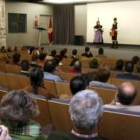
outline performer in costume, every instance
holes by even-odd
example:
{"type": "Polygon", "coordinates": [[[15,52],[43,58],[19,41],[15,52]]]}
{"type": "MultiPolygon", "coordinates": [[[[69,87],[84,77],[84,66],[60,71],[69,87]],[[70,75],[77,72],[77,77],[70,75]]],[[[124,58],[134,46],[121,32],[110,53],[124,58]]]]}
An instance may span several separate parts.
{"type": "Polygon", "coordinates": [[[97,22],[96,21],[96,26],[94,26],[95,33],[93,43],[100,44],[104,43],[103,42],[103,37],[102,36],[103,32],[102,25],[100,25],[100,23],[99,18],[97,22]]]}
{"type": "Polygon", "coordinates": [[[117,33],[118,27],[117,18],[112,19],[114,20],[114,22],[112,26],[112,30],[111,28],[112,32],[111,34],[112,38],[112,44],[111,48],[118,48],[118,43],[117,39],[118,31],[117,33]]]}

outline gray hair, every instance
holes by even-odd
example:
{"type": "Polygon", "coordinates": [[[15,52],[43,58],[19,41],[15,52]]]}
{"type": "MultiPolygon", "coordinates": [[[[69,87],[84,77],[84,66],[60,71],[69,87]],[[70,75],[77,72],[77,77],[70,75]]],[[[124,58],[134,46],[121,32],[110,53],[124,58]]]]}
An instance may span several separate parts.
{"type": "Polygon", "coordinates": [[[72,120],[75,127],[82,130],[91,130],[95,127],[99,120],[102,114],[103,110],[103,105],[102,100],[95,91],[91,90],[84,90],[79,92],[71,99],[70,106],[70,110],[71,120],[72,120]]]}

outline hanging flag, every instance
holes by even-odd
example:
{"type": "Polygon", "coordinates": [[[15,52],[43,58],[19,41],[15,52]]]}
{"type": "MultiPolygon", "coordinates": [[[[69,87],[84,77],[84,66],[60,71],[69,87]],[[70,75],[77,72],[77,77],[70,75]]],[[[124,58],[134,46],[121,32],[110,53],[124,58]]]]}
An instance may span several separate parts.
{"type": "Polygon", "coordinates": [[[48,32],[49,41],[51,45],[53,42],[53,30],[52,21],[50,17],[49,27],[48,32]]]}
{"type": "Polygon", "coordinates": [[[35,27],[39,27],[39,20],[37,15],[35,15],[34,27],[37,28],[35,27]]]}

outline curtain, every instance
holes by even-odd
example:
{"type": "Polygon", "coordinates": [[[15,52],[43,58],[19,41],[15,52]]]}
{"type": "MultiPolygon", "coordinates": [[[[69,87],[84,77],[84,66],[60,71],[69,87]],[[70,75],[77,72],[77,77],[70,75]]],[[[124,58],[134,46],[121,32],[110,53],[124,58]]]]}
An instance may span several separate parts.
{"type": "Polygon", "coordinates": [[[54,44],[74,44],[74,35],[75,31],[74,12],[74,5],[54,5],[53,12],[53,30],[54,44]]]}

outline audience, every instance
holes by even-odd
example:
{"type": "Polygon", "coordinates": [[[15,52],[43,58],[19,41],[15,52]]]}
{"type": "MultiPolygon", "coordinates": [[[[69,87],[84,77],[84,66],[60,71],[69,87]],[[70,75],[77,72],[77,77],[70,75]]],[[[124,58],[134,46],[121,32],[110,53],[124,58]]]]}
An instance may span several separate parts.
{"type": "Polygon", "coordinates": [[[84,53],[81,55],[88,58],[93,57],[93,55],[90,51],[90,48],[89,47],[85,47],[85,53],[84,53]]]}
{"type": "Polygon", "coordinates": [[[72,55],[71,58],[74,59],[78,59],[79,57],[77,55],[77,49],[73,49],[72,51],[72,55]]]}
{"type": "Polygon", "coordinates": [[[31,59],[32,57],[32,60],[30,64],[31,67],[33,68],[40,67],[37,65],[38,61],[38,56],[34,55],[32,55],[31,59]]]}
{"type": "Polygon", "coordinates": [[[3,63],[9,63],[9,59],[8,55],[4,46],[3,45],[0,49],[0,62],[3,63]]]}
{"type": "Polygon", "coordinates": [[[56,58],[57,58],[61,61],[65,58],[67,58],[67,53],[66,55],[67,51],[68,50],[64,49],[62,50],[61,50],[59,55],[56,56],[56,58]]]}
{"type": "Polygon", "coordinates": [[[122,71],[124,66],[124,61],[120,59],[118,61],[117,59],[116,66],[114,69],[116,71],[122,71]]]}
{"type": "MultiPolygon", "coordinates": [[[[72,95],[72,96],[66,94],[62,94],[60,97],[60,99],[67,99],[71,99],[72,97],[73,96],[80,91],[85,90],[87,86],[85,79],[81,76],[75,76],[75,77],[71,79],[70,84],[70,88],[72,95]]],[[[71,100],[67,100],[69,101],[71,100]]]]}
{"type": "Polygon", "coordinates": [[[53,59],[54,57],[55,59],[57,52],[56,50],[52,50],[51,53],[50,57],[51,55],[53,59]]]}
{"type": "Polygon", "coordinates": [[[57,96],[55,96],[50,92],[48,91],[44,85],[44,80],[43,82],[44,76],[43,71],[39,68],[33,68],[31,71],[29,77],[30,75],[30,85],[26,87],[25,86],[25,90],[31,93],[32,93],[38,97],[42,97],[43,99],[42,95],[43,96],[47,99],[51,99],[52,98],[57,96]]]}
{"type": "Polygon", "coordinates": [[[96,59],[92,59],[89,63],[90,68],[92,68],[97,69],[99,66],[98,60],[96,59]]]}
{"type": "Polygon", "coordinates": [[[39,61],[40,63],[44,63],[45,61],[46,55],[48,54],[44,53],[40,53],[39,57],[39,61]]]}
{"type": "Polygon", "coordinates": [[[71,68],[67,71],[69,72],[76,73],[82,73],[82,63],[80,61],[76,61],[75,63],[74,61],[73,68],[71,68]]]}
{"type": "MultiPolygon", "coordinates": [[[[38,115],[39,114],[39,110],[36,102],[34,97],[30,94],[26,92],[23,90],[15,90],[10,92],[3,97],[1,102],[0,105],[0,119],[2,120],[2,124],[6,126],[9,129],[10,133],[10,134],[13,138],[14,139],[20,139],[18,140],[24,139],[28,139],[30,138],[32,140],[36,138],[39,138],[41,133],[40,130],[41,127],[40,124],[32,120],[29,119],[32,117],[34,117],[38,115]]],[[[44,138],[45,140],[45,137],[44,138]]]]}
{"type": "Polygon", "coordinates": [[[63,82],[64,80],[58,76],[53,74],[55,70],[56,65],[53,60],[49,60],[45,62],[44,65],[44,79],[56,81],[54,82],[63,82]]]}
{"type": "Polygon", "coordinates": [[[13,64],[19,66],[20,66],[20,59],[21,55],[19,53],[15,53],[14,55],[13,53],[13,64]]]}
{"type": "Polygon", "coordinates": [[[73,128],[71,132],[67,133],[58,132],[54,132],[48,136],[48,140],[54,140],[58,139],[65,140],[86,140],[84,139],[91,140],[99,140],[98,134],[94,132],[97,125],[99,121],[102,114],[103,108],[102,100],[98,97],[98,95],[95,91],[89,90],[84,90],[79,92],[71,99],[70,104],[70,113],[71,119],[73,123],[73,128]]]}
{"type": "Polygon", "coordinates": [[[133,64],[136,65],[140,59],[138,56],[134,56],[132,59],[133,64]]]}
{"type": "Polygon", "coordinates": [[[140,77],[136,75],[132,74],[134,67],[134,65],[132,61],[127,61],[125,65],[125,72],[123,74],[119,74],[115,77],[117,78],[124,79],[136,80],[140,80],[140,77]]]}
{"type": "Polygon", "coordinates": [[[122,83],[121,87],[120,85],[117,91],[116,96],[112,103],[111,102],[112,105],[123,106],[128,106],[132,105],[134,100],[137,95],[137,91],[133,84],[129,82],[126,82],[122,83]]]}
{"type": "Polygon", "coordinates": [[[26,60],[22,60],[21,63],[21,70],[20,74],[25,76],[29,76],[29,70],[30,66],[28,61],[26,60]]]}
{"type": "Polygon", "coordinates": [[[97,54],[96,57],[101,58],[106,58],[106,55],[104,55],[104,49],[103,48],[99,48],[98,52],[98,56],[97,54]]]}
{"type": "Polygon", "coordinates": [[[109,69],[105,68],[101,68],[97,70],[97,75],[96,80],[98,81],[91,81],[89,84],[90,87],[98,87],[103,88],[116,89],[116,86],[109,83],[107,83],[110,77],[110,73],[109,69]]]}

